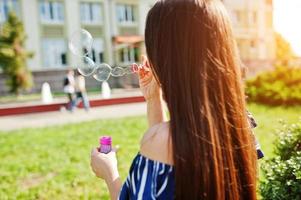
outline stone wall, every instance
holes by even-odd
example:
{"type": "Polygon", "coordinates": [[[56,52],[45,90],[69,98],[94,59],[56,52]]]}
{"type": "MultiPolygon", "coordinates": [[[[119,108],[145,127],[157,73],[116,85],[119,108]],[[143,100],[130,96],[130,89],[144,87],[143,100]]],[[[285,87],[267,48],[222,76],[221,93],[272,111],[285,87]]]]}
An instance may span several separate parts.
{"type": "MultiPolygon", "coordinates": [[[[53,92],[63,92],[63,81],[66,74],[66,70],[50,70],[46,71],[37,71],[33,72],[34,86],[29,92],[30,93],[39,93],[41,92],[41,88],[43,83],[48,82],[50,85],[52,93],[53,92]]],[[[138,87],[139,85],[138,79],[137,79],[136,75],[130,75],[118,78],[111,77],[108,81],[112,89],[113,88],[129,88],[138,87]]],[[[99,88],[100,91],[101,87],[101,82],[99,82],[94,79],[89,77],[90,78],[86,78],[86,86],[88,90],[94,90],[99,88]]],[[[9,90],[5,83],[5,77],[4,75],[0,73],[0,95],[7,95],[9,90]]]]}

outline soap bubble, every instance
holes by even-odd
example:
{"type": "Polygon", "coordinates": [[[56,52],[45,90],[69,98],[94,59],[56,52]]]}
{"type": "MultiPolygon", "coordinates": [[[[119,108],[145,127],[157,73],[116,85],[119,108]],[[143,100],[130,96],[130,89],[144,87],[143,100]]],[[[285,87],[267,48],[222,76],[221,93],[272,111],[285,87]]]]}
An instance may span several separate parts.
{"type": "Polygon", "coordinates": [[[95,63],[92,59],[88,57],[83,57],[85,58],[82,58],[79,62],[78,66],[77,66],[79,73],[83,75],[84,76],[90,76],[94,73],[97,68],[95,63]]]}
{"type": "Polygon", "coordinates": [[[103,63],[99,65],[98,65],[95,71],[93,76],[96,80],[101,82],[103,81],[107,81],[109,78],[111,74],[112,70],[112,68],[107,64],[103,63]]]}
{"type": "Polygon", "coordinates": [[[92,50],[93,41],[93,37],[92,36],[88,31],[84,29],[80,29],[79,31],[74,32],[69,42],[69,48],[71,52],[75,55],[79,56],[84,57],[90,54],[92,50]]]}
{"type": "Polygon", "coordinates": [[[116,77],[120,77],[125,75],[125,68],[118,67],[114,67],[116,68],[113,68],[112,73],[111,71],[112,76],[116,77]]]}
{"type": "Polygon", "coordinates": [[[124,74],[127,75],[136,73],[135,68],[131,65],[132,66],[128,66],[123,68],[124,70],[124,74]]]}

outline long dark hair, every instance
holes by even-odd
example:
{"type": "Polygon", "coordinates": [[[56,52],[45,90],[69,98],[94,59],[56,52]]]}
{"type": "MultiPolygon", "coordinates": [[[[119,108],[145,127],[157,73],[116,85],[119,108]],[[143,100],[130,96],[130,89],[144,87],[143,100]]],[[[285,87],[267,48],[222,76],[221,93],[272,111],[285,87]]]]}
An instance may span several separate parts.
{"type": "Polygon", "coordinates": [[[233,200],[244,199],[256,199],[256,157],[254,143],[247,120],[244,96],[241,77],[240,62],[228,15],[222,3],[218,0],[159,0],[149,12],[146,25],[145,36],[147,54],[155,76],[161,86],[170,114],[171,141],[172,143],[176,182],[176,199],[205,199],[216,200],[229,199],[233,200]]]}

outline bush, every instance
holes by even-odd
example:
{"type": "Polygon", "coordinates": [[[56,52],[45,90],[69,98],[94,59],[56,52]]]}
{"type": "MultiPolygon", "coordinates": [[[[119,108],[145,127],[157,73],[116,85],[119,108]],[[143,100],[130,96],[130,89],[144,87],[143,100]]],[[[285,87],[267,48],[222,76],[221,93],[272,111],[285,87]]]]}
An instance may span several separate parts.
{"type": "Polygon", "coordinates": [[[286,127],[281,131],[279,131],[280,136],[276,142],[275,151],[275,157],[269,160],[262,167],[265,179],[262,182],[261,180],[260,189],[263,199],[270,200],[301,200],[301,123],[290,127],[286,127]]]}
{"type": "Polygon", "coordinates": [[[284,105],[286,106],[301,105],[301,68],[293,67],[276,67],[274,71],[265,72],[259,75],[253,79],[246,81],[246,92],[249,98],[249,101],[273,106],[284,105]]]}

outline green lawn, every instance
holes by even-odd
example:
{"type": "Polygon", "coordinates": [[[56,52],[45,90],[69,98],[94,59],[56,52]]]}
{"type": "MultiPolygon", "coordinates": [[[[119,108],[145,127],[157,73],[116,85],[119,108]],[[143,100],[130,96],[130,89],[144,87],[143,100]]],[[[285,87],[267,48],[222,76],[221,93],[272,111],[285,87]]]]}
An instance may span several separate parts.
{"type": "Polygon", "coordinates": [[[277,107],[269,107],[258,105],[252,104],[248,106],[249,111],[253,114],[259,126],[255,129],[255,133],[262,147],[262,149],[266,155],[266,158],[273,156],[273,142],[277,136],[276,130],[282,128],[282,121],[289,124],[295,123],[300,121],[301,113],[301,107],[293,107],[289,108],[277,107]]]}
{"type": "MultiPolygon", "coordinates": [[[[70,125],[38,129],[28,129],[11,132],[0,132],[0,200],[13,199],[23,199],[30,200],[37,199],[41,200],[48,199],[63,200],[92,199],[108,199],[108,194],[105,186],[103,182],[94,177],[90,169],[89,162],[90,151],[92,147],[97,146],[99,136],[104,135],[109,135],[113,136],[115,146],[120,144],[120,150],[118,154],[120,173],[124,181],[132,159],[137,153],[139,146],[139,140],[146,129],[147,125],[145,117],[137,117],[115,120],[99,121],[70,125]]],[[[282,119],[290,123],[297,122],[301,111],[301,107],[289,108],[270,108],[263,106],[252,105],[248,108],[254,115],[260,125],[257,129],[256,133],[262,145],[262,147],[268,157],[272,155],[272,144],[275,137],[274,130],[280,127],[279,119],[282,119]]]]}

